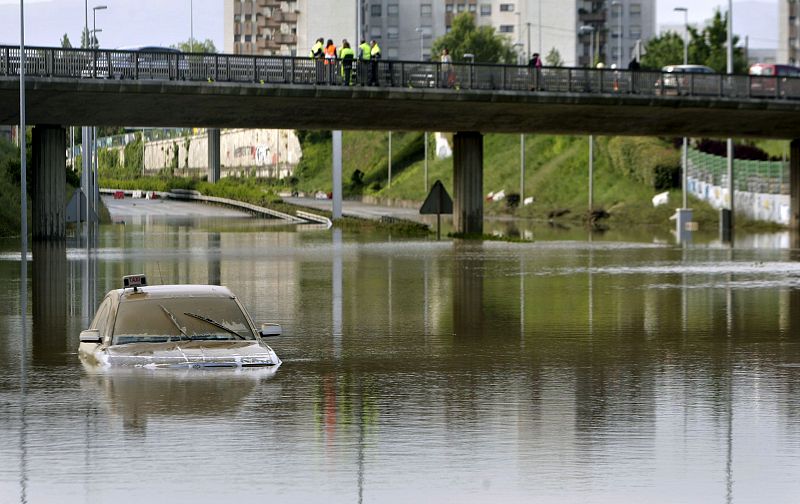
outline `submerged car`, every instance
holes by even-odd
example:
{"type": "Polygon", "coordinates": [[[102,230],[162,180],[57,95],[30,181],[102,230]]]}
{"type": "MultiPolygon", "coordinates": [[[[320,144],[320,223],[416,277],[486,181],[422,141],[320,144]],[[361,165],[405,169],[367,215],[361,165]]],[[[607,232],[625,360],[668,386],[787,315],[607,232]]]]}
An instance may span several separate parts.
{"type": "Polygon", "coordinates": [[[123,288],[108,292],[97,311],[89,329],[80,332],[79,357],[87,364],[101,366],[123,366],[185,368],[279,366],[282,362],[262,338],[279,335],[282,329],[276,324],[264,324],[257,330],[246,310],[235,295],[225,287],[206,285],[176,285],[148,286],[144,274],[123,277],[123,288]]]}

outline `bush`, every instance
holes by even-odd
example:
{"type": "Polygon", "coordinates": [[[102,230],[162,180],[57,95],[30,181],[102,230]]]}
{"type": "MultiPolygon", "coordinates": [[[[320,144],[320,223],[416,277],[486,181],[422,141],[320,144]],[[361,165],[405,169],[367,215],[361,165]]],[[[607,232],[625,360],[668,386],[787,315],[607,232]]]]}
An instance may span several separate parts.
{"type": "Polygon", "coordinates": [[[680,154],[668,145],[656,139],[650,138],[638,138],[614,137],[608,141],[608,151],[612,164],[612,169],[621,172],[620,174],[659,191],[675,187],[679,184],[681,171],[680,154]]]}

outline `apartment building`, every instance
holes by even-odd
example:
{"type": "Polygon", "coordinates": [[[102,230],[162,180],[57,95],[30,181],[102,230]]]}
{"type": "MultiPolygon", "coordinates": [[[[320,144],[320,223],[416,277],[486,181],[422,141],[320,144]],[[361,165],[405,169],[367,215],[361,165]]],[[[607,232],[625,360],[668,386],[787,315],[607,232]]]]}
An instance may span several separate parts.
{"type": "Polygon", "coordinates": [[[586,66],[593,60],[626,65],[635,53],[638,40],[644,42],[655,35],[655,0],[292,0],[225,0],[225,52],[240,54],[306,55],[317,37],[330,38],[338,45],[345,37],[355,46],[358,38],[376,39],[382,47],[384,58],[408,60],[429,59],[432,43],[451,28],[453,19],[462,12],[471,13],[479,26],[490,26],[507,37],[518,53],[520,62],[526,61],[534,51],[545,57],[553,49],[557,50],[565,66],[586,66]],[[359,37],[356,28],[357,18],[362,23],[359,37]]]}
{"type": "Polygon", "coordinates": [[[786,64],[797,65],[800,61],[800,39],[797,34],[800,29],[800,2],[797,0],[782,0],[778,2],[779,6],[778,15],[778,34],[777,61],[780,64],[786,64]]]}
{"type": "Polygon", "coordinates": [[[305,55],[318,37],[333,39],[338,46],[343,38],[353,39],[356,34],[355,26],[356,9],[354,0],[224,0],[224,32],[225,40],[224,49],[226,53],[262,55],[305,55]]]}
{"type": "Polygon", "coordinates": [[[441,0],[364,0],[363,10],[364,36],[369,39],[375,39],[381,46],[384,58],[407,60],[431,59],[430,51],[433,41],[445,33],[445,3],[441,0]]]}

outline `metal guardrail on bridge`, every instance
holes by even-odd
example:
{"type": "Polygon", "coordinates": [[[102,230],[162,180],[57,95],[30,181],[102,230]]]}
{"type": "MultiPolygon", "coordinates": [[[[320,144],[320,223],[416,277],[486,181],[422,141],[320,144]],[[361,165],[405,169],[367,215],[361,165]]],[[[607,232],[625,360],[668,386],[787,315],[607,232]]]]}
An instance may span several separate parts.
{"type": "MultiPolygon", "coordinates": [[[[535,70],[525,66],[471,63],[449,63],[382,60],[345,62],[341,60],[330,62],[298,57],[183,53],[29,47],[25,51],[25,73],[31,77],[94,79],[170,80],[298,85],[373,85],[398,88],[435,88],[476,90],[535,91],[555,93],[609,94],[660,96],[712,97],[736,99],[800,99],[800,78],[690,73],[669,73],[627,70],[549,67],[535,70]]],[[[15,46],[0,46],[0,76],[19,76],[20,50],[15,46]]]]}

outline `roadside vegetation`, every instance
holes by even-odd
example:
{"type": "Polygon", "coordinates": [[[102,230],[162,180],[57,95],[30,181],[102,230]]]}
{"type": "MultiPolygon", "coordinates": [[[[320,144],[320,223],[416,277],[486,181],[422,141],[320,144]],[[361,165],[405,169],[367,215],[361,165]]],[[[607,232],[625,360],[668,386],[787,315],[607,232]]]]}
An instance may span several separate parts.
{"type": "Polygon", "coordinates": [[[14,145],[4,140],[0,140],[0,197],[4,203],[0,208],[0,236],[5,237],[19,235],[20,227],[20,164],[19,149],[14,145]]]}

